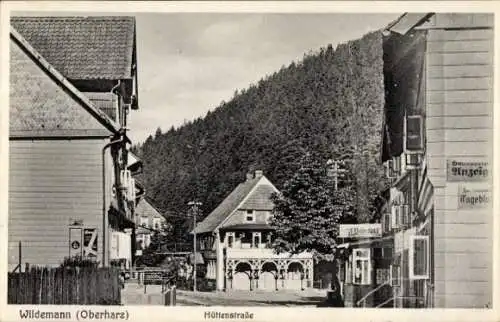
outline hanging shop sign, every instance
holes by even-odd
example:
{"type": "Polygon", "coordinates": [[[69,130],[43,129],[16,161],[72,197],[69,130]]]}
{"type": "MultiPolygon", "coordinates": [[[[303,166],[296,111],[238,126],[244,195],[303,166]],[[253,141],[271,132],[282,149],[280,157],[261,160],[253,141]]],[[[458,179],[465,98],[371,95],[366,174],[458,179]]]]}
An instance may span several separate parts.
{"type": "Polygon", "coordinates": [[[469,209],[482,208],[487,207],[490,203],[491,197],[489,189],[484,188],[480,189],[475,188],[473,189],[462,186],[459,186],[458,197],[458,209],[469,209]]]}
{"type": "Polygon", "coordinates": [[[467,161],[447,160],[447,181],[451,182],[462,181],[471,181],[475,182],[488,180],[490,174],[489,163],[482,161],[467,161]]]}
{"type": "Polygon", "coordinates": [[[339,226],[339,233],[338,238],[374,238],[382,236],[382,224],[346,224],[339,226]]]}

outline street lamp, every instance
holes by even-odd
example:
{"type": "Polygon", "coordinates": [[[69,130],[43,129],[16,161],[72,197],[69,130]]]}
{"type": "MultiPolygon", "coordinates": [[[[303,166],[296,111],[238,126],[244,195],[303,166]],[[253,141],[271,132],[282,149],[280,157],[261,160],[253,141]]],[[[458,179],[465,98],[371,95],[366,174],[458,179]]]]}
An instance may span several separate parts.
{"type": "Polygon", "coordinates": [[[197,264],[196,255],[197,249],[196,228],[196,219],[199,207],[203,204],[200,202],[195,201],[191,201],[187,203],[190,208],[191,206],[191,213],[193,217],[193,291],[196,292],[197,290],[196,284],[197,272],[197,264]]]}

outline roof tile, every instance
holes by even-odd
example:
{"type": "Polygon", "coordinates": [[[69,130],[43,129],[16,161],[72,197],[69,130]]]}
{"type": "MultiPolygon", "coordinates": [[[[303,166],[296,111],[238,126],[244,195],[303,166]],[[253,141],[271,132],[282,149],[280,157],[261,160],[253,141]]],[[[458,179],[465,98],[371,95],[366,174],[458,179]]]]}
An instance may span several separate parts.
{"type": "Polygon", "coordinates": [[[106,79],[117,80],[115,79],[131,78],[133,50],[135,35],[135,17],[111,16],[113,17],[11,17],[11,24],[50,63],[67,78],[73,80],[106,79]]]}

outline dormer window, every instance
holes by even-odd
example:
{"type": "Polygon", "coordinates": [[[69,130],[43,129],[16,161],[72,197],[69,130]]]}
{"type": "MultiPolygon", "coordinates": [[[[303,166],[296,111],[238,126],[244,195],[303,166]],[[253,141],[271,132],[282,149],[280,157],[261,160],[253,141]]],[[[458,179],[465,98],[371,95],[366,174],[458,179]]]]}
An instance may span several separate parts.
{"type": "Polygon", "coordinates": [[[255,220],[255,218],[253,210],[247,210],[246,215],[246,222],[254,222],[255,220]]]}

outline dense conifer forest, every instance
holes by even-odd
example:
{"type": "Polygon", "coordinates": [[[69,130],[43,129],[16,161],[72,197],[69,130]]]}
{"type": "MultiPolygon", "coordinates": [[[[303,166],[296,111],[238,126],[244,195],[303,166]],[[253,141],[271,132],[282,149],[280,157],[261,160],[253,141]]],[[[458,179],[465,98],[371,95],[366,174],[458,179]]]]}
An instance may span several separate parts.
{"type": "Polygon", "coordinates": [[[186,213],[188,201],[197,199],[203,203],[201,220],[221,202],[245,177],[247,172],[259,169],[280,189],[285,181],[290,178],[297,169],[300,160],[306,152],[312,152],[324,162],[329,158],[346,160],[347,178],[357,192],[356,197],[357,221],[364,222],[375,220],[377,196],[385,186],[383,168],[379,161],[379,150],[382,125],[384,94],[382,37],[380,32],[373,32],[360,39],[341,44],[334,48],[330,45],[305,55],[301,62],[293,62],[245,89],[236,91],[233,98],[227,102],[223,102],[203,117],[164,132],[159,129],[144,142],[133,149],[144,161],[144,171],[138,178],[146,188],[148,199],[161,210],[177,215],[168,218],[176,227],[174,239],[183,239],[190,228],[191,220],[186,220],[181,216],[186,213]]]}

